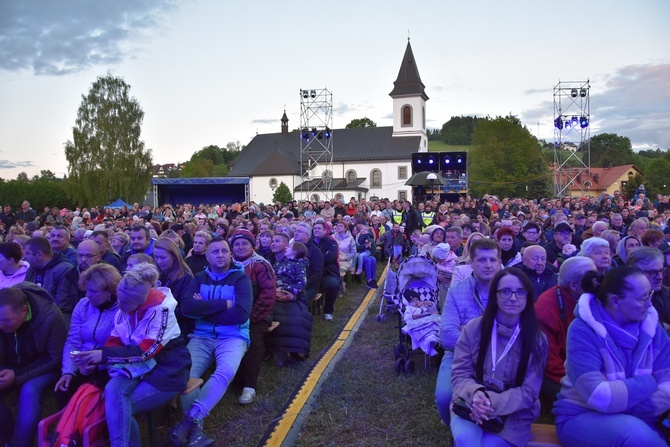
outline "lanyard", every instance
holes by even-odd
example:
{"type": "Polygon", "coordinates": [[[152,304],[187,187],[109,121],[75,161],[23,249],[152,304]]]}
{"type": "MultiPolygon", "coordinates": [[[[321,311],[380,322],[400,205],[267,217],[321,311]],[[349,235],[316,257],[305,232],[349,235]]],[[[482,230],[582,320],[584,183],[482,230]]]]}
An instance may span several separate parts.
{"type": "Polygon", "coordinates": [[[494,318],[492,337],[491,343],[492,359],[492,377],[495,377],[495,373],[497,365],[508,353],[511,349],[515,342],[520,332],[520,327],[518,323],[512,335],[502,353],[499,359],[496,360],[497,350],[497,322],[494,318]]]}
{"type": "Polygon", "coordinates": [[[482,310],[483,313],[485,309],[484,303],[483,303],[477,288],[476,284],[475,282],[474,289],[475,299],[477,303],[482,310]]]}

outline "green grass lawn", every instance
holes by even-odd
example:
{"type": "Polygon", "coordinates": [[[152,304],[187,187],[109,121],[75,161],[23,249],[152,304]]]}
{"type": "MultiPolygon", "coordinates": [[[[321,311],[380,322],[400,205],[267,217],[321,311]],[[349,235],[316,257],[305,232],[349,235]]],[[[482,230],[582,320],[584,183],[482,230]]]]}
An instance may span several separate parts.
{"type": "Polygon", "coordinates": [[[451,152],[464,151],[468,151],[470,147],[469,145],[451,145],[447,144],[442,141],[428,141],[428,152],[451,152]]]}

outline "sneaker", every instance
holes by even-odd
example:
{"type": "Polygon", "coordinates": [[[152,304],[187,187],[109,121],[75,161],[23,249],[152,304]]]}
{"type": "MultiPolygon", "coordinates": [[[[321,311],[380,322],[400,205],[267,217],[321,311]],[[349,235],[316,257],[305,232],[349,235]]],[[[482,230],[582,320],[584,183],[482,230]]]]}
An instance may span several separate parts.
{"type": "Polygon", "coordinates": [[[250,404],[254,401],[256,394],[255,389],[248,387],[244,387],[240,396],[238,400],[238,403],[242,405],[250,404]]]}
{"type": "Polygon", "coordinates": [[[194,428],[198,426],[195,420],[189,415],[185,414],[181,420],[170,430],[169,435],[169,440],[172,446],[177,447],[181,447],[185,446],[190,435],[194,428]]]}
{"type": "Polygon", "coordinates": [[[371,289],[378,289],[379,286],[378,285],[376,281],[377,280],[372,279],[367,282],[367,287],[371,289]]]}
{"type": "Polygon", "coordinates": [[[332,321],[333,319],[333,315],[331,314],[324,314],[324,320],[328,321],[332,321]]]}
{"type": "Polygon", "coordinates": [[[191,433],[188,438],[188,443],[185,445],[188,447],[205,447],[210,445],[214,443],[213,439],[207,437],[204,433],[202,429],[198,424],[191,433]]]}

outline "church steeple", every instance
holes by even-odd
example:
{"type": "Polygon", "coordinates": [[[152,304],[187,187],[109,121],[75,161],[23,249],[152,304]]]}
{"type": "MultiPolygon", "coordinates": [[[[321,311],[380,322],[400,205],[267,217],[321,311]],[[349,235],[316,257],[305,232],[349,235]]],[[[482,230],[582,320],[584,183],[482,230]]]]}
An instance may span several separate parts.
{"type": "Polygon", "coordinates": [[[422,82],[420,76],[414,57],[409,39],[403,59],[396,81],[394,83],[394,89],[389,95],[393,98],[400,96],[413,95],[420,95],[424,101],[429,99],[425,92],[425,86],[422,82]]]}
{"type": "Polygon", "coordinates": [[[394,88],[389,95],[393,98],[393,137],[421,137],[420,142],[416,151],[423,152],[427,151],[426,114],[426,101],[429,99],[425,92],[425,86],[422,82],[409,40],[407,45],[396,81],[394,83],[394,88]]]}
{"type": "Polygon", "coordinates": [[[281,126],[281,133],[284,134],[288,134],[288,122],[289,120],[286,114],[285,109],[282,117],[281,120],[282,125],[281,126]]]}

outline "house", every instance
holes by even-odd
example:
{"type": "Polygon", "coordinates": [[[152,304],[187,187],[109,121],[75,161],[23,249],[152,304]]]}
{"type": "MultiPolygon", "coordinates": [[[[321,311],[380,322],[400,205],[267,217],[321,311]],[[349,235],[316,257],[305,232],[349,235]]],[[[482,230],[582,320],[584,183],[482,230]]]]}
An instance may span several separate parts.
{"type": "Polygon", "coordinates": [[[559,184],[565,184],[570,179],[574,179],[568,190],[570,196],[587,196],[600,197],[605,191],[612,197],[615,190],[622,190],[630,178],[642,173],[633,163],[628,165],[612,166],[605,168],[591,168],[590,173],[584,168],[575,168],[572,170],[565,169],[562,173],[562,179],[555,179],[556,173],[554,166],[554,181],[560,180],[559,184]]]}
{"type": "Polygon", "coordinates": [[[158,164],[153,166],[152,171],[152,178],[167,178],[170,173],[177,171],[181,171],[182,166],[181,164],[177,165],[173,163],[169,163],[167,164],[158,164]]]}
{"type": "Polygon", "coordinates": [[[309,178],[328,176],[332,179],[331,192],[327,193],[323,190],[316,192],[313,184],[308,189],[301,186],[307,181],[301,172],[301,155],[300,132],[288,132],[288,118],[285,112],[281,119],[281,132],[256,135],[233,161],[228,177],[249,177],[249,200],[268,203],[278,185],[283,181],[292,191],[297,200],[320,200],[338,198],[348,201],[351,196],[358,199],[376,196],[381,198],[400,199],[411,198],[411,187],[403,185],[411,175],[412,152],[427,152],[426,107],[427,96],[408,40],[399,72],[390,95],[393,100],[393,126],[332,130],[333,172],[327,172],[322,164],[313,167],[309,178]],[[304,197],[303,189],[311,191],[311,197],[304,197]]]}

